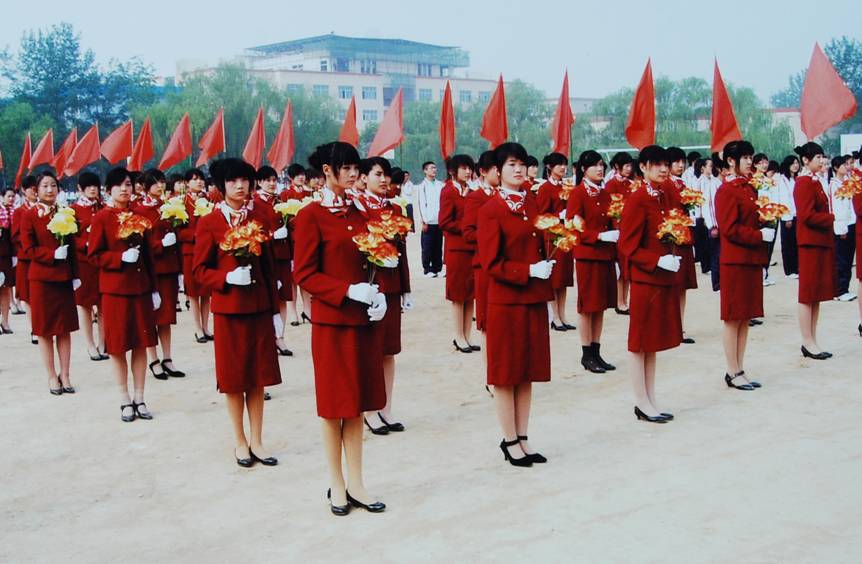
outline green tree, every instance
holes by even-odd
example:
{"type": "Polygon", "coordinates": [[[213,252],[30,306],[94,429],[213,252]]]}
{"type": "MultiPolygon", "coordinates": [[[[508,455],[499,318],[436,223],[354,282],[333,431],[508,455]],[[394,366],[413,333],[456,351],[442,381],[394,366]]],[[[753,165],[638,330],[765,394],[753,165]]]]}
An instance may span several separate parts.
{"type": "MultiPolygon", "coordinates": [[[[48,115],[40,115],[26,102],[7,101],[6,103],[0,103],[0,148],[3,152],[4,171],[6,179],[14,179],[19,163],[21,152],[27,132],[31,133],[32,148],[34,148],[46,131],[56,125],[48,115]]],[[[4,179],[0,176],[0,187],[4,179]]]]}

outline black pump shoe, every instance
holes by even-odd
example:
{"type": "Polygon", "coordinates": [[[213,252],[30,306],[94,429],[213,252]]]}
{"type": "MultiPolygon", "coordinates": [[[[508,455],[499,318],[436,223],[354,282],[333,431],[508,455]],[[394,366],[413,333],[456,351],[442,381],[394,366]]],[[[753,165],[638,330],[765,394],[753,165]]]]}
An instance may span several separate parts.
{"type": "Polygon", "coordinates": [[[345,491],[346,495],[349,504],[353,506],[353,507],[365,509],[367,511],[373,513],[379,513],[385,511],[386,507],[384,503],[378,501],[367,505],[357,500],[350,495],[349,491],[345,491]]]}
{"type": "MultiPolygon", "coordinates": [[[[251,454],[245,458],[239,458],[236,454],[236,449],[234,453],[237,465],[244,468],[249,468],[253,466],[254,460],[251,454]]],[[[250,450],[249,448],[249,452],[251,452],[250,450]]]]}
{"type": "Polygon", "coordinates": [[[626,315],[626,316],[630,315],[630,313],[629,309],[624,310],[617,307],[615,307],[615,312],[619,315],[626,315]]]}
{"type": "Polygon", "coordinates": [[[667,423],[669,419],[663,415],[655,416],[650,416],[645,414],[639,407],[635,406],[634,409],[634,413],[637,419],[653,423],[662,424],[667,423]]]}
{"type": "Polygon", "coordinates": [[[143,402],[138,403],[133,401],[133,406],[136,416],[141,419],[146,420],[152,420],[153,416],[146,407],[148,406],[143,402]],[[142,405],[146,410],[142,412],[140,409],[142,405]]]}
{"type": "Polygon", "coordinates": [[[271,456],[263,458],[258,457],[253,451],[249,448],[250,455],[253,460],[262,464],[266,466],[274,466],[278,464],[278,459],[271,456]]]}
{"type": "Polygon", "coordinates": [[[156,374],[155,367],[161,364],[160,360],[156,359],[156,360],[148,364],[149,369],[152,374],[156,379],[163,380],[167,380],[168,378],[167,374],[163,371],[156,374]]]}
{"type": "Polygon", "coordinates": [[[600,352],[600,343],[592,343],[591,345],[594,358],[598,361],[599,365],[606,371],[610,371],[617,370],[615,366],[609,363],[602,358],[600,352]]]}
{"type": "Polygon", "coordinates": [[[744,375],[744,373],[740,372],[731,377],[730,375],[726,373],[724,379],[728,387],[740,390],[747,391],[751,391],[755,389],[755,387],[748,383],[739,385],[733,383],[733,380],[738,377],[744,375]]]}
{"type": "Polygon", "coordinates": [[[386,427],[390,432],[403,432],[405,429],[404,425],[400,422],[390,423],[386,420],[380,412],[378,412],[378,416],[381,421],[386,427]]]}
{"type": "Polygon", "coordinates": [[[563,332],[568,331],[568,330],[564,324],[557,325],[554,321],[552,321],[550,326],[552,330],[563,332]]]}
{"type": "Polygon", "coordinates": [[[577,329],[578,328],[574,325],[573,325],[567,323],[563,323],[562,326],[567,330],[572,331],[577,329]]]}
{"type": "Polygon", "coordinates": [[[301,315],[302,323],[309,322],[307,323],[312,323],[312,321],[310,317],[304,312],[302,312],[301,315]]]}
{"type": "MultiPolygon", "coordinates": [[[[749,386],[750,384],[755,389],[763,387],[762,386],[759,382],[753,381],[749,381],[749,386]]],[[[745,375],[745,371],[740,371],[739,375],[745,375]]]]}
{"type": "Polygon", "coordinates": [[[816,360],[824,360],[829,358],[833,355],[823,352],[817,353],[813,353],[808,350],[805,346],[801,346],[801,351],[804,358],[810,358],[816,360]]]}
{"type": "Polygon", "coordinates": [[[293,352],[289,349],[285,347],[284,349],[280,348],[276,343],[276,346],[277,352],[279,356],[293,356],[293,352]]]}
{"type": "Polygon", "coordinates": [[[481,346],[475,345],[473,345],[468,343],[469,348],[473,351],[476,352],[481,351],[481,346]]]}
{"type": "Polygon", "coordinates": [[[513,458],[510,454],[507,447],[519,445],[520,441],[517,439],[512,441],[501,440],[500,447],[504,455],[504,459],[514,466],[519,467],[531,467],[533,463],[527,455],[519,458],[513,458]]]}
{"type": "Polygon", "coordinates": [[[388,426],[384,425],[380,427],[374,428],[367,420],[367,418],[363,418],[365,424],[373,434],[378,435],[388,435],[390,431],[389,430],[388,426]]]}
{"type": "Polygon", "coordinates": [[[174,370],[167,367],[165,363],[171,362],[172,364],[172,359],[166,358],[161,362],[161,366],[164,372],[167,376],[174,377],[184,377],[187,375],[183,372],[178,370],[174,370]]]}
{"type": "Polygon", "coordinates": [[[200,336],[196,333],[194,333],[194,337],[196,342],[200,344],[203,344],[208,342],[208,340],[205,333],[203,336],[200,336]]]}
{"type": "Polygon", "coordinates": [[[472,353],[473,349],[468,345],[467,347],[462,347],[458,344],[456,339],[453,339],[452,343],[457,351],[464,353],[472,353]]]}
{"type": "MultiPolygon", "coordinates": [[[[538,453],[533,453],[531,454],[526,454],[526,457],[534,464],[539,464],[547,462],[547,458],[542,455],[538,453]]],[[[528,441],[528,436],[519,436],[517,437],[519,442],[524,441],[528,441]]]]}
{"type": "Polygon", "coordinates": [[[342,506],[336,506],[332,504],[331,499],[331,489],[328,489],[326,495],[328,500],[330,500],[330,508],[333,515],[340,516],[345,516],[349,514],[351,507],[349,502],[342,506]]]}
{"type": "Polygon", "coordinates": [[[134,403],[127,404],[121,405],[121,418],[123,422],[133,422],[136,418],[136,412],[134,403]],[[132,408],[132,414],[127,416],[122,413],[127,408],[132,408]]]}

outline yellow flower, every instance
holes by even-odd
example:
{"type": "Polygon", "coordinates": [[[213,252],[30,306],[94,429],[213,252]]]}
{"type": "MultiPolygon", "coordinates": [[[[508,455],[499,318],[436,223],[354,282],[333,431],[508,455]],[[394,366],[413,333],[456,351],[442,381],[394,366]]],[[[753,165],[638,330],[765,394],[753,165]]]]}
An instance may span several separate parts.
{"type": "Polygon", "coordinates": [[[214,209],[214,205],[210,201],[205,198],[198,198],[195,202],[195,206],[193,214],[197,217],[202,217],[208,215],[214,209]]]}
{"type": "Polygon", "coordinates": [[[161,215],[161,219],[170,221],[174,227],[188,223],[189,217],[184,204],[183,199],[180,195],[169,200],[159,208],[161,215]]]}
{"type": "Polygon", "coordinates": [[[74,209],[69,207],[60,207],[55,213],[47,226],[48,230],[59,239],[62,241],[64,237],[78,233],[78,227],[74,209]]]}
{"type": "Polygon", "coordinates": [[[407,211],[407,207],[409,203],[408,199],[402,196],[397,196],[390,199],[391,203],[400,207],[403,217],[408,215],[407,211]]]}

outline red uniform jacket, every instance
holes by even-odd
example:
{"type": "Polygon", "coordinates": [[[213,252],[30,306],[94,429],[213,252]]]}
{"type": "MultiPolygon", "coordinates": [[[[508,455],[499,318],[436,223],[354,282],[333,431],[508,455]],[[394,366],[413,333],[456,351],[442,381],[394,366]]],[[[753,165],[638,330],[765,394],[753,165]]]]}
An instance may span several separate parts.
{"type": "Polygon", "coordinates": [[[189,256],[193,255],[196,229],[198,221],[200,217],[194,215],[195,205],[198,198],[206,198],[206,195],[202,192],[195,194],[188,192],[184,198],[185,209],[189,216],[189,220],[187,224],[177,230],[177,236],[180,246],[181,254],[185,256],[189,256]]]}
{"type": "Polygon", "coordinates": [[[205,197],[212,203],[219,203],[224,201],[224,196],[218,189],[212,189],[207,192],[205,197]]]}
{"type": "Polygon", "coordinates": [[[149,240],[151,254],[153,258],[156,275],[178,274],[182,268],[182,262],[179,235],[181,228],[174,228],[170,221],[161,219],[161,214],[159,210],[161,202],[155,205],[146,205],[141,200],[132,206],[132,211],[149,219],[153,226],[149,240]],[[174,232],[177,237],[177,243],[168,247],[162,246],[162,239],[169,232],[174,232]]]}
{"type": "Polygon", "coordinates": [[[609,194],[620,194],[627,198],[630,193],[630,190],[632,182],[629,178],[623,177],[615,174],[614,176],[605,183],[604,190],[609,194]]]}
{"type": "MultiPolygon", "coordinates": [[[[852,201],[853,205],[854,211],[857,217],[857,225],[855,231],[857,241],[862,240],[862,224],[859,224],[860,218],[862,218],[862,192],[854,196],[852,201]]],[[[860,270],[862,270],[862,264],[860,264],[860,261],[856,261],[859,266],[860,270]]],[[[857,243],[857,249],[860,249],[860,247],[857,243]]],[[[860,256],[858,250],[857,252],[857,256],[860,256]]]]}
{"type": "Polygon", "coordinates": [[[530,265],[545,259],[545,251],[542,234],[534,227],[535,218],[538,214],[534,199],[525,199],[524,206],[520,212],[511,211],[501,196],[494,196],[479,210],[478,231],[478,250],[482,267],[488,275],[488,303],[506,305],[543,303],[552,300],[554,295],[550,280],[544,280],[530,277],[530,265]]]}
{"type": "MultiPolygon", "coordinates": [[[[11,256],[15,256],[16,251],[13,243],[12,232],[12,223],[14,212],[11,208],[5,211],[8,211],[8,225],[4,226],[0,226],[0,259],[11,260],[11,256]]],[[[0,204],[1,207],[4,204],[0,204]]]]}
{"type": "Polygon", "coordinates": [[[440,209],[438,217],[439,225],[445,236],[445,243],[447,251],[474,252],[476,247],[465,241],[462,235],[462,222],[466,197],[461,195],[461,191],[452,180],[448,180],[441,191],[440,202],[440,209]]]}
{"type": "MultiPolygon", "coordinates": [[[[484,204],[492,198],[495,192],[489,194],[485,187],[469,192],[464,201],[464,209],[461,224],[462,237],[467,245],[477,248],[478,242],[478,233],[477,229],[479,211],[484,204]]],[[[478,252],[473,254],[472,266],[475,268],[480,268],[481,264],[478,252]]]]}
{"type": "Polygon", "coordinates": [[[581,244],[573,248],[573,254],[576,259],[600,261],[613,261],[616,256],[616,244],[600,241],[598,237],[601,232],[614,229],[611,219],[606,215],[610,202],[610,194],[603,189],[597,191],[596,195],[591,196],[583,182],[575,187],[569,197],[566,209],[566,216],[569,220],[576,215],[580,216],[584,221],[584,230],[581,234],[581,244]]]}
{"type": "Polygon", "coordinates": [[[278,197],[281,202],[286,202],[290,200],[302,200],[306,195],[310,196],[312,194],[306,194],[302,187],[297,187],[290,185],[281,192],[278,197]]]}
{"type": "Polygon", "coordinates": [[[736,265],[753,265],[766,266],[768,259],[768,245],[764,242],[760,231],[761,225],[758,214],[757,199],[757,191],[749,182],[747,178],[740,177],[721,185],[715,196],[715,206],[721,246],[720,260],[721,264],[736,265]]]}
{"type": "Polygon", "coordinates": [[[671,252],[670,244],[662,242],[657,236],[658,229],[671,207],[669,199],[660,188],[653,189],[644,184],[641,188],[631,193],[624,208],[620,226],[620,237],[617,247],[619,252],[628,258],[630,270],[630,281],[662,286],[677,284],[677,273],[657,268],[658,258],[671,252]]]}
{"type": "Polygon", "coordinates": [[[19,262],[24,262],[29,263],[29,258],[24,256],[21,237],[21,228],[23,221],[23,216],[33,207],[26,202],[14,210],[12,218],[12,226],[11,228],[12,242],[14,249],[14,255],[18,257],[19,262]]]}
{"type": "Polygon", "coordinates": [[[40,215],[42,208],[38,204],[23,214],[20,234],[23,256],[30,260],[29,275],[30,280],[49,282],[60,282],[69,281],[77,277],[77,264],[75,258],[75,236],[69,236],[66,241],[69,246],[67,260],[56,260],[53,253],[60,245],[59,239],[48,230],[47,225],[52,218],[52,214],[40,215]]]}
{"type": "Polygon", "coordinates": [[[79,264],[83,263],[96,265],[90,262],[87,252],[87,248],[91,226],[94,217],[103,207],[102,202],[96,202],[91,205],[84,205],[79,203],[75,203],[71,205],[75,212],[79,228],[79,232],[75,239],[75,244],[76,258],[79,264]]]}
{"type": "Polygon", "coordinates": [[[129,242],[118,237],[119,224],[118,215],[129,210],[113,207],[106,207],[97,213],[92,220],[87,248],[90,262],[99,266],[99,291],[104,294],[125,295],[139,295],[149,293],[156,290],[156,280],[155,269],[150,252],[149,239],[151,235],[150,231],[145,232],[143,241],[132,243],[139,246],[140,254],[137,263],[124,263],[121,255],[133,245],[129,242]]]}
{"type": "MultiPolygon", "coordinates": [[[[688,213],[682,204],[681,195],[681,191],[686,188],[684,182],[681,178],[670,176],[662,187],[665,192],[668,196],[672,207],[679,209],[681,211],[688,217],[688,213]]],[[[691,239],[692,243],[682,246],[693,246],[693,236],[691,239]]]]}
{"type": "Polygon", "coordinates": [[[370,264],[359,251],[351,237],[366,231],[366,220],[359,210],[350,205],[344,213],[333,213],[318,202],[314,202],[303,208],[295,218],[296,229],[294,271],[298,285],[313,295],[311,316],[314,323],[354,326],[368,325],[367,305],[351,300],[346,296],[350,284],[368,282],[370,264]]]}
{"type": "MultiPolygon", "coordinates": [[[[265,225],[271,233],[285,225],[283,215],[274,210],[276,199],[275,194],[268,198],[259,191],[254,194],[254,208],[264,217],[266,221],[265,225]]],[[[293,255],[292,251],[291,232],[289,225],[288,236],[283,239],[271,239],[271,245],[273,254],[275,261],[290,261],[293,255]]]]}
{"type": "Polygon", "coordinates": [[[562,185],[555,185],[550,180],[546,180],[539,188],[536,198],[538,214],[558,214],[566,209],[567,202],[561,198],[562,189],[562,185]]]}
{"type": "MultiPolygon", "coordinates": [[[[269,242],[262,243],[262,255],[243,259],[221,250],[219,246],[229,228],[228,222],[220,209],[216,207],[212,213],[200,218],[196,231],[193,265],[193,275],[198,283],[212,291],[211,306],[212,312],[216,314],[247,314],[267,312],[278,313],[277,280],[274,271],[274,265],[269,242]],[[245,286],[236,286],[226,282],[227,273],[246,264],[251,266],[252,284],[245,286]]],[[[257,210],[249,210],[246,221],[257,221],[265,228],[265,220],[257,210]]]]}
{"type": "Polygon", "coordinates": [[[833,229],[834,215],[829,210],[829,201],[820,182],[811,176],[805,175],[799,175],[796,180],[794,190],[794,200],[797,212],[797,244],[803,246],[830,247],[834,245],[833,229]]]}

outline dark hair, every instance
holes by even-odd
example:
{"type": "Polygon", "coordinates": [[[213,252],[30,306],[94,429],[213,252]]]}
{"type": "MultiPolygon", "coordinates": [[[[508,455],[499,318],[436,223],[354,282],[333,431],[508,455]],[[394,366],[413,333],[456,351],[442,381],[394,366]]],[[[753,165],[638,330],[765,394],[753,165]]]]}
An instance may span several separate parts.
{"type": "Polygon", "coordinates": [[[78,176],[78,180],[77,185],[82,189],[92,186],[100,187],[100,182],[99,177],[95,174],[91,172],[84,172],[78,176]]]}
{"type": "Polygon", "coordinates": [[[500,171],[508,158],[515,158],[525,163],[528,157],[526,150],[522,145],[514,142],[506,142],[494,149],[494,163],[500,171]]]}
{"type": "Polygon", "coordinates": [[[22,179],[21,184],[21,189],[35,188],[37,185],[36,175],[27,175],[22,179]]]}
{"type": "Polygon", "coordinates": [[[538,167],[539,165],[538,159],[534,156],[529,154],[525,163],[526,166],[529,167],[533,166],[538,167]]]}
{"type": "Polygon", "coordinates": [[[576,174],[576,183],[580,184],[583,180],[585,176],[584,171],[588,168],[597,164],[600,162],[604,164],[604,159],[599,153],[593,150],[588,150],[581,153],[578,160],[575,164],[576,174]]]}
{"type": "Polygon", "coordinates": [[[494,151],[489,150],[482,153],[478,159],[477,166],[480,171],[489,171],[491,168],[496,166],[494,158],[494,151]]]}
{"type": "Polygon", "coordinates": [[[822,146],[814,142],[809,141],[803,145],[794,148],[794,152],[800,157],[800,162],[803,158],[810,161],[817,155],[823,155],[824,153],[822,146]]]}
{"type": "Polygon", "coordinates": [[[143,173],[139,171],[130,171],[129,174],[130,179],[133,185],[141,183],[141,177],[143,173]]]}
{"type": "Polygon", "coordinates": [[[359,170],[360,174],[368,175],[375,166],[380,166],[384,173],[384,176],[392,177],[392,167],[388,160],[382,157],[376,156],[361,160],[359,170]]]}
{"type": "Polygon", "coordinates": [[[256,174],[256,180],[260,181],[267,180],[273,177],[278,178],[278,174],[274,168],[268,165],[264,165],[257,169],[256,174]]]}
{"type": "Polygon", "coordinates": [[[324,178],[323,173],[319,170],[315,168],[311,168],[303,169],[307,179],[316,178],[324,178]]]}
{"type": "Polygon", "coordinates": [[[610,165],[616,170],[620,170],[627,164],[633,163],[634,160],[631,155],[627,152],[618,152],[611,158],[610,165]]]}
{"type": "Polygon", "coordinates": [[[447,172],[453,177],[454,177],[460,167],[468,167],[471,171],[475,169],[475,163],[472,158],[472,157],[466,154],[456,154],[449,158],[446,163],[447,172]]]}
{"type": "Polygon", "coordinates": [[[715,168],[720,170],[728,168],[727,162],[715,151],[712,155],[711,159],[715,168]]]}
{"type": "Polygon", "coordinates": [[[144,186],[148,191],[151,187],[159,182],[166,182],[166,179],[164,173],[157,169],[149,169],[143,173],[139,180],[144,186]]]}
{"type": "Polygon", "coordinates": [[[561,165],[568,165],[568,160],[565,156],[560,153],[556,152],[552,152],[545,156],[542,161],[544,169],[543,172],[543,178],[548,178],[549,174],[549,169],[561,165]]]}
{"type": "Polygon", "coordinates": [[[778,162],[774,160],[770,160],[767,168],[767,172],[778,172],[779,167],[779,163],[778,162]]]}
{"type": "Polygon", "coordinates": [[[702,158],[702,156],[700,152],[696,151],[692,151],[687,154],[687,155],[686,159],[689,165],[694,165],[694,163],[698,160],[702,158]]]}
{"type": "Polygon", "coordinates": [[[108,171],[105,178],[105,188],[109,191],[115,186],[122,185],[126,178],[132,179],[132,174],[124,167],[115,167],[108,171]]]}
{"type": "Polygon", "coordinates": [[[335,174],[344,166],[361,164],[359,154],[354,146],[345,142],[337,141],[318,146],[314,152],[308,157],[309,163],[312,167],[323,171],[323,165],[328,165],[334,170],[335,174]]]}
{"type": "Polygon", "coordinates": [[[705,166],[709,159],[699,158],[694,161],[693,167],[693,171],[696,178],[700,178],[703,172],[702,170],[705,166]]]}
{"type": "Polygon", "coordinates": [[[665,150],[669,164],[680,161],[686,161],[686,154],[681,148],[677,147],[669,147],[665,150]]]}
{"type": "Polygon", "coordinates": [[[799,162],[799,158],[795,155],[787,155],[783,160],[781,164],[779,165],[778,172],[784,176],[789,179],[795,178],[795,175],[790,169],[794,162],[799,162]]]}
{"type": "Polygon", "coordinates": [[[405,181],[406,177],[404,171],[400,169],[393,169],[391,177],[390,184],[398,186],[402,185],[405,181]]]}
{"type": "Polygon", "coordinates": [[[186,171],[184,175],[184,180],[187,182],[192,180],[196,177],[204,181],[206,178],[202,171],[197,168],[191,168],[186,171]]]}
{"type": "Polygon", "coordinates": [[[743,156],[754,155],[754,148],[752,144],[744,140],[736,140],[728,143],[724,146],[723,153],[725,161],[731,158],[735,161],[737,168],[740,160],[743,156]]]}
{"type": "Polygon", "coordinates": [[[656,145],[650,145],[643,148],[639,153],[637,161],[638,165],[651,164],[669,164],[670,161],[666,150],[660,146],[656,145]]]}
{"type": "Polygon", "coordinates": [[[833,171],[837,171],[840,166],[847,163],[852,157],[851,155],[841,155],[835,157],[831,159],[831,167],[833,171]]]}
{"type": "Polygon", "coordinates": [[[59,182],[56,176],[52,170],[47,168],[40,171],[36,177],[36,187],[38,188],[39,185],[44,178],[52,178],[59,187],[59,182]]]}
{"type": "Polygon", "coordinates": [[[433,161],[427,161],[422,164],[422,168],[423,172],[429,165],[435,165],[437,164],[433,161]]]}
{"type": "Polygon", "coordinates": [[[287,173],[288,177],[292,179],[297,176],[306,174],[306,170],[301,164],[297,163],[292,163],[287,169],[287,173]]]}
{"type": "Polygon", "coordinates": [[[758,153],[753,156],[753,164],[757,164],[762,161],[765,160],[769,160],[767,155],[764,153],[758,153]]]}
{"type": "Polygon", "coordinates": [[[223,194],[225,193],[225,185],[227,181],[234,180],[241,178],[245,179],[252,183],[256,180],[256,171],[252,165],[239,158],[227,158],[215,161],[210,166],[210,171],[212,175],[212,179],[217,189],[223,194]]]}
{"type": "Polygon", "coordinates": [[[166,192],[174,192],[176,183],[185,181],[183,175],[177,173],[173,173],[168,175],[167,179],[166,188],[166,192]]]}

